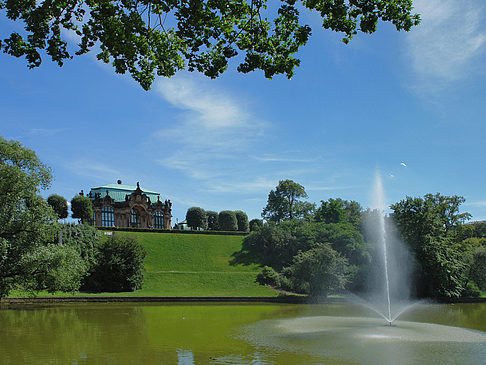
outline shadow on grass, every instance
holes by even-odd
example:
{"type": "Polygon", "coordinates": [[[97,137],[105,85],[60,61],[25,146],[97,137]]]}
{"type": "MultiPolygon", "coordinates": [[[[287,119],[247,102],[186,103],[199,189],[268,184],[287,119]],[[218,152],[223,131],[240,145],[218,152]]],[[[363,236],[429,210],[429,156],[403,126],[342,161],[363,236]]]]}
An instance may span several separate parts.
{"type": "Polygon", "coordinates": [[[235,251],[231,256],[232,258],[229,262],[231,266],[242,265],[248,266],[251,265],[256,264],[263,267],[263,263],[262,263],[260,258],[253,254],[245,250],[235,251]]]}

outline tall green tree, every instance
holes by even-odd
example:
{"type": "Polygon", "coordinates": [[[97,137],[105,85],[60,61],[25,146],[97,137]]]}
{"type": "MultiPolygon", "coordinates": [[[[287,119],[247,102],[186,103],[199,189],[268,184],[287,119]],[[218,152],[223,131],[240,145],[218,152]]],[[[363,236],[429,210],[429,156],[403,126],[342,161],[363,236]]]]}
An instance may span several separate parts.
{"type": "Polygon", "coordinates": [[[39,67],[44,53],[60,66],[74,55],[82,55],[94,49],[98,51],[97,58],[106,63],[111,63],[117,73],[129,73],[145,90],[149,89],[156,75],[170,77],[180,70],[198,71],[212,78],[217,77],[227,69],[229,60],[237,56],[241,62],[237,68],[243,74],[260,68],[268,78],[281,73],[291,78],[300,62],[295,56],[300,47],[306,44],[311,34],[311,28],[302,22],[300,11],[304,8],[321,16],[323,28],[342,33],[346,44],[357,32],[374,33],[379,21],[390,22],[399,30],[407,31],[419,23],[419,15],[413,14],[412,0],[335,1],[331,0],[296,1],[282,0],[267,6],[267,1],[222,0],[218,1],[195,0],[191,1],[128,0],[124,1],[106,0],[80,0],[22,1],[0,0],[0,13],[4,18],[17,22],[10,35],[0,43],[0,48],[6,53],[16,57],[25,57],[29,68],[39,67]],[[25,31],[19,32],[20,25],[25,31]],[[79,38],[72,40],[73,34],[79,38]]]}
{"type": "Polygon", "coordinates": [[[427,194],[422,198],[414,197],[416,198],[409,197],[397,203],[390,205],[393,212],[392,217],[406,242],[414,249],[429,241],[427,236],[438,237],[451,237],[459,225],[470,219],[471,215],[468,212],[460,213],[460,205],[466,200],[461,196],[444,196],[438,193],[436,194],[427,194]]]}
{"type": "Polygon", "coordinates": [[[205,210],[199,207],[192,207],[187,210],[186,217],[186,221],[189,227],[190,227],[194,230],[197,230],[199,228],[203,229],[207,229],[208,223],[207,215],[205,210]]]}
{"type": "Polygon", "coordinates": [[[315,215],[315,219],[317,222],[332,223],[339,223],[348,222],[352,224],[356,227],[359,227],[361,219],[362,209],[359,203],[355,201],[351,201],[343,200],[339,198],[335,199],[331,198],[327,201],[321,201],[321,206],[317,210],[315,215]]]}
{"type": "Polygon", "coordinates": [[[63,197],[59,195],[55,194],[53,194],[48,197],[47,201],[49,205],[53,208],[59,219],[63,219],[68,217],[68,207],[67,200],[63,197]]]}
{"type": "Polygon", "coordinates": [[[71,200],[72,217],[75,218],[81,219],[82,224],[93,217],[93,213],[92,200],[85,196],[77,195],[71,200]]]}
{"type": "Polygon", "coordinates": [[[247,214],[244,212],[239,210],[234,212],[237,220],[238,231],[244,232],[248,232],[249,230],[249,222],[247,214]]]}
{"type": "Polygon", "coordinates": [[[393,212],[392,217],[403,239],[411,249],[417,263],[415,283],[416,295],[423,297],[459,297],[465,288],[467,280],[467,271],[470,255],[459,250],[455,242],[458,225],[459,226],[471,217],[469,213],[460,213],[460,205],[466,200],[460,196],[445,196],[438,194],[427,194],[422,198],[415,198],[409,197],[397,203],[391,205],[393,212]]]}
{"type": "Polygon", "coordinates": [[[80,278],[77,273],[81,268],[73,270],[82,263],[74,250],[65,250],[57,245],[52,244],[57,236],[57,217],[53,210],[39,194],[43,190],[49,188],[52,178],[51,169],[41,162],[35,152],[25,147],[21,143],[14,141],[8,141],[0,136],[0,298],[6,295],[14,288],[19,287],[30,290],[47,289],[51,291],[62,290],[70,291],[78,288],[80,284],[80,278]]]}
{"type": "Polygon", "coordinates": [[[303,201],[299,199],[308,197],[303,186],[291,180],[281,180],[275,189],[270,191],[268,197],[267,204],[263,210],[262,215],[264,219],[278,223],[295,218],[303,218],[306,212],[302,210],[302,205],[303,201]]]}

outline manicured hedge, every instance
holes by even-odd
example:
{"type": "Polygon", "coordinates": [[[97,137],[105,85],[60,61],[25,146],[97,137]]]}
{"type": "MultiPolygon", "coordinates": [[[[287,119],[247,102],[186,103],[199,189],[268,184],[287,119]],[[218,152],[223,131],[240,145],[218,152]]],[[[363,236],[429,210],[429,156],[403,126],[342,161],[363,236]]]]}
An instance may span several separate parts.
{"type": "Polygon", "coordinates": [[[184,234],[215,235],[240,235],[242,236],[250,234],[248,232],[228,231],[215,231],[209,230],[205,231],[189,230],[177,230],[159,229],[143,228],[121,227],[108,227],[96,226],[97,229],[105,231],[114,231],[137,232],[142,232],[165,233],[180,233],[184,234]]]}

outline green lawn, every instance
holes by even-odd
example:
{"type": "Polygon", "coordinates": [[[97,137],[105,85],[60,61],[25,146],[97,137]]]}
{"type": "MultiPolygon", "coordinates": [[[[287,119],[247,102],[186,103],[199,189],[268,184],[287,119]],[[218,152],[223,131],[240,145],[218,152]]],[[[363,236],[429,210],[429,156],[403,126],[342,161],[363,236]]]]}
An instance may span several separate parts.
{"type": "MultiPolygon", "coordinates": [[[[89,294],[80,292],[74,295],[81,296],[91,295],[104,296],[258,296],[273,297],[279,295],[276,291],[268,287],[262,286],[255,282],[256,275],[262,269],[257,265],[231,265],[232,254],[240,250],[244,236],[236,236],[163,233],[131,232],[116,232],[115,234],[135,237],[145,248],[147,253],[145,261],[144,284],[142,289],[135,292],[89,294]]],[[[26,296],[25,292],[16,291],[11,293],[10,297],[26,296]]],[[[62,296],[73,295],[67,293],[56,293],[55,296],[62,296]]],[[[38,296],[49,296],[48,292],[40,292],[38,296]]]]}
{"type": "Polygon", "coordinates": [[[277,292],[267,287],[261,286],[255,282],[255,277],[261,269],[256,265],[231,265],[232,254],[240,250],[243,238],[242,236],[235,236],[183,234],[116,232],[117,235],[130,235],[137,238],[147,251],[147,256],[145,262],[145,277],[143,289],[138,291],[133,295],[148,296],[276,296],[277,292]]]}

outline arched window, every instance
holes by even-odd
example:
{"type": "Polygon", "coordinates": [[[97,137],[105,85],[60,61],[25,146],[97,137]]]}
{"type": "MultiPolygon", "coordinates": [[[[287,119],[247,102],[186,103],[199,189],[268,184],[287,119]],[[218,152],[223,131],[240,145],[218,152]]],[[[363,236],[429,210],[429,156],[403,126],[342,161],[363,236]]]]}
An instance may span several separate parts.
{"type": "Polygon", "coordinates": [[[101,225],[105,227],[114,227],[115,223],[114,215],[114,211],[113,207],[107,206],[106,206],[102,208],[102,220],[101,225]]]}
{"type": "Polygon", "coordinates": [[[153,220],[154,224],[154,228],[159,229],[164,229],[164,219],[163,215],[160,211],[156,211],[154,214],[153,220]]]}
{"type": "Polygon", "coordinates": [[[129,225],[132,227],[140,228],[140,216],[136,210],[132,208],[131,210],[130,221],[131,224],[129,225]]]}

